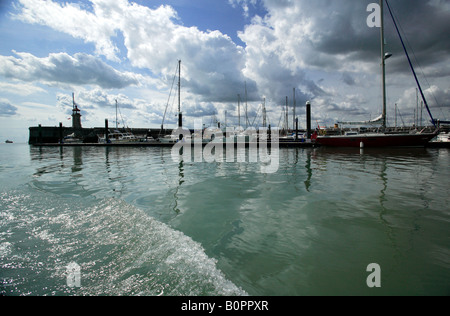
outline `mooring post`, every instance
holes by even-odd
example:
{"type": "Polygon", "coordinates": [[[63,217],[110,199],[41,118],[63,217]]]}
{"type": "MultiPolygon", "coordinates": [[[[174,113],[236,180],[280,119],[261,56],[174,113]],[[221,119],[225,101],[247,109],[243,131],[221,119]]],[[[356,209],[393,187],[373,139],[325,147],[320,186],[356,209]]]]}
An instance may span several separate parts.
{"type": "Polygon", "coordinates": [[[61,121],[59,124],[59,143],[62,144],[63,142],[63,125],[61,121]]]}
{"type": "Polygon", "coordinates": [[[311,137],[311,103],[308,101],[306,104],[306,108],[307,132],[307,139],[310,139],[311,137]]]}
{"type": "Polygon", "coordinates": [[[109,143],[109,132],[108,123],[108,119],[105,119],[105,142],[108,143],[109,143]]]}
{"type": "Polygon", "coordinates": [[[38,143],[41,144],[42,144],[42,136],[43,138],[42,133],[42,126],[40,123],[38,126],[38,143]]]}

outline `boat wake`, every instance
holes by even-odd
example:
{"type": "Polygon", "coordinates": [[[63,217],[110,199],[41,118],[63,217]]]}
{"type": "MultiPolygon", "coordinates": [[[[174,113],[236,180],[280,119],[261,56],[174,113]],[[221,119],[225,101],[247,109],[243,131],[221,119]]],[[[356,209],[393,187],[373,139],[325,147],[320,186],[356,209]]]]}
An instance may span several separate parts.
{"type": "Polygon", "coordinates": [[[150,217],[140,210],[121,200],[112,199],[94,200],[75,198],[62,198],[56,195],[13,191],[0,194],[0,267],[0,294],[7,295],[145,295],[151,296],[248,295],[225,277],[222,272],[217,269],[215,260],[207,256],[201,245],[182,233],[150,217]],[[80,287],[69,287],[67,267],[74,262],[80,267],[80,287]]]}

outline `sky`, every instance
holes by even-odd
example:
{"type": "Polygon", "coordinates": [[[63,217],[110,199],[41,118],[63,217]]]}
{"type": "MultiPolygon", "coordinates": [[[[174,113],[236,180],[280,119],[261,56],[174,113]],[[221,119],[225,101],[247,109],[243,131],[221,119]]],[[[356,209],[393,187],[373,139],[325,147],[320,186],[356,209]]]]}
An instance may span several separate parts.
{"type": "MultiPolygon", "coordinates": [[[[357,121],[373,119],[380,116],[382,100],[380,54],[380,29],[367,26],[368,5],[376,0],[140,0],[99,0],[67,1],[45,0],[0,0],[0,142],[9,139],[25,143],[28,139],[28,126],[46,126],[71,126],[72,92],[81,111],[83,127],[100,127],[106,118],[115,125],[115,101],[119,106],[119,125],[138,128],[159,127],[164,119],[167,128],[176,126],[176,87],[172,89],[178,63],[181,59],[181,108],[184,115],[184,126],[194,128],[194,119],[201,119],[207,127],[217,121],[235,127],[238,123],[238,94],[240,98],[241,125],[246,128],[245,109],[247,105],[248,124],[261,125],[264,99],[270,126],[283,126],[282,112],[288,96],[289,122],[291,127],[295,88],[296,113],[301,127],[305,127],[305,102],[311,100],[313,125],[330,126],[339,121],[357,121]]],[[[446,0],[389,0],[398,22],[433,116],[438,119],[450,120],[450,2],[446,0]]],[[[385,15],[386,49],[394,55],[386,61],[387,85],[388,125],[394,125],[394,105],[398,107],[397,125],[413,124],[417,101],[417,87],[392,21],[386,9],[385,15]]],[[[430,121],[427,112],[419,109],[425,123],[430,121]]]]}

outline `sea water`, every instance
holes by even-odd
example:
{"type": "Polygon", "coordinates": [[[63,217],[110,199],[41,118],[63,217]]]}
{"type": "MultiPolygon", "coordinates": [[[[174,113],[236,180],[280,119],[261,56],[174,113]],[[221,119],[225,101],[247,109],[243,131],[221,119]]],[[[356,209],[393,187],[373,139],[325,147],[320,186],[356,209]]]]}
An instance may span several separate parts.
{"type": "Polygon", "coordinates": [[[280,148],[278,172],[264,175],[258,163],[173,161],[170,148],[37,147],[20,144],[1,144],[0,149],[0,295],[192,295],[264,295],[450,295],[450,153],[448,149],[371,149],[280,148]],[[372,263],[377,265],[378,286],[371,286],[372,271],[368,269],[372,263]]]}

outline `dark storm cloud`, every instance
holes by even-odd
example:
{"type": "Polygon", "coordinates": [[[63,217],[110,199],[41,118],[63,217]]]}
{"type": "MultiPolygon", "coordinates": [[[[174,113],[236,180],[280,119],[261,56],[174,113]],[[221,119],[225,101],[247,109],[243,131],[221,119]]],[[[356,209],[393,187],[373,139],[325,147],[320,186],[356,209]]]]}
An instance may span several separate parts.
{"type": "Polygon", "coordinates": [[[214,105],[210,103],[206,103],[208,104],[198,104],[194,106],[185,106],[185,111],[184,111],[186,116],[197,118],[208,116],[213,116],[218,114],[218,112],[214,105]]]}
{"type": "MultiPolygon", "coordinates": [[[[379,61],[379,28],[369,28],[366,23],[367,18],[370,13],[366,11],[367,5],[379,1],[353,1],[335,0],[327,9],[328,15],[315,14],[324,8],[329,1],[319,0],[309,4],[304,3],[304,9],[311,12],[314,35],[312,39],[312,47],[316,51],[324,54],[329,57],[337,55],[344,55],[348,57],[339,63],[333,58],[310,58],[311,62],[320,67],[336,67],[357,61],[373,61],[374,65],[379,61]]],[[[445,1],[425,0],[391,0],[389,3],[400,28],[410,53],[419,61],[423,68],[440,62],[450,56],[450,7],[445,1]]],[[[386,50],[393,53],[394,57],[390,62],[391,71],[409,72],[406,58],[387,6],[385,4],[385,22],[386,50]]]]}
{"type": "Polygon", "coordinates": [[[344,73],[342,76],[342,81],[348,85],[351,86],[355,85],[356,81],[355,80],[349,73],[344,73]]]}
{"type": "MultiPolygon", "coordinates": [[[[434,67],[444,61],[448,61],[450,54],[450,14],[450,8],[443,5],[439,5],[439,1],[392,1],[391,6],[397,19],[404,40],[414,66],[423,68],[428,76],[435,77],[450,76],[450,67],[437,67],[439,71],[428,67],[434,67]]],[[[387,49],[393,53],[394,57],[389,65],[393,71],[402,72],[409,72],[410,69],[398,36],[389,15],[387,27],[387,38],[388,42],[387,49]]]]}

